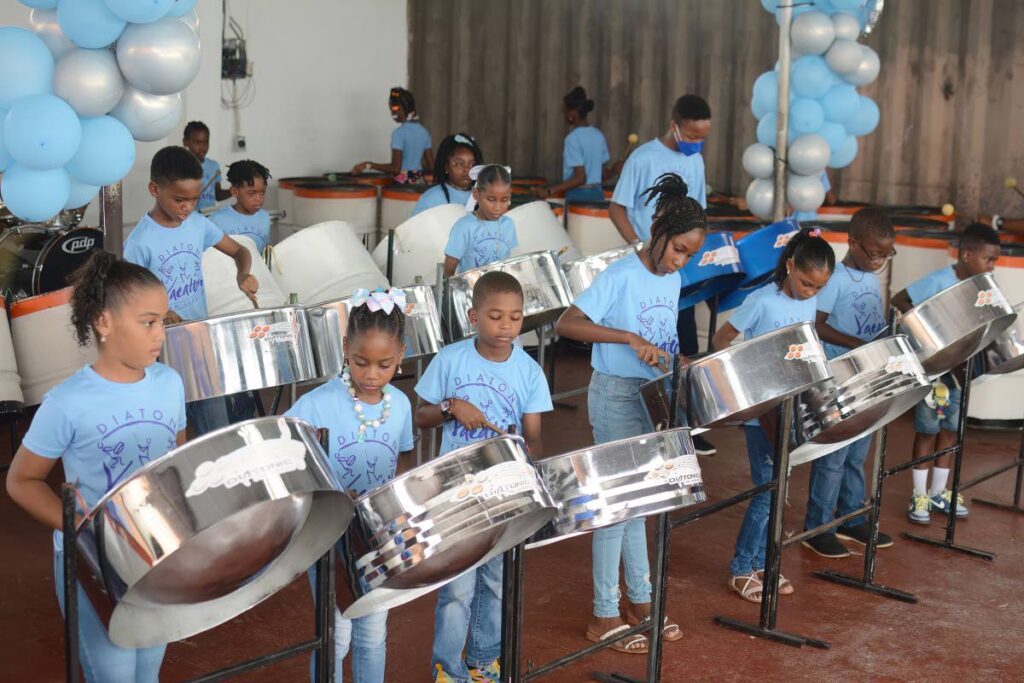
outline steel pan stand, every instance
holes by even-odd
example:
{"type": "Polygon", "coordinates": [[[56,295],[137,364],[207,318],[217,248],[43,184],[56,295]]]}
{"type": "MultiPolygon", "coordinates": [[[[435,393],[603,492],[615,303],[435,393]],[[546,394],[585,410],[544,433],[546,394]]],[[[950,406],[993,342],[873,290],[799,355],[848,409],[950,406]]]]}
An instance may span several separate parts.
{"type": "Polygon", "coordinates": [[[1023,431],[1016,461],[979,476],[963,484],[960,490],[966,490],[989,479],[1009,470],[1016,468],[1017,474],[1015,482],[1013,502],[1008,504],[990,500],[977,498],[972,498],[972,502],[980,504],[997,509],[1020,513],[1024,513],[1024,508],[1021,507],[1022,497],[1022,488],[1024,488],[1024,431],[1023,431]]]}

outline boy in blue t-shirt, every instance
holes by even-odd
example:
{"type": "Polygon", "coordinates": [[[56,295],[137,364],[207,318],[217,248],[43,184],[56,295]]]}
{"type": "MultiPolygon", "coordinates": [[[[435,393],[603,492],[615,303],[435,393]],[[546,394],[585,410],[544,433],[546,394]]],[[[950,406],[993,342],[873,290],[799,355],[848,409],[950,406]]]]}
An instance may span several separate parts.
{"type": "MultiPolygon", "coordinates": [[[[479,329],[477,337],[446,346],[432,360],[415,389],[421,399],[414,418],[419,429],[442,427],[441,454],[506,433],[512,427],[523,436],[533,459],[542,456],[541,413],[553,410],[546,379],[540,366],[513,342],[523,327],[523,291],[517,279],[503,272],[489,272],[476,281],[469,318],[479,329]]],[[[440,588],[435,617],[432,671],[435,681],[497,680],[501,640],[502,556],[498,556],[440,588]]]]}
{"type": "Polygon", "coordinates": [[[229,165],[227,178],[231,186],[231,194],[235,199],[235,205],[223,207],[208,218],[227,235],[244,235],[253,240],[259,252],[263,253],[269,243],[271,222],[269,214],[263,209],[270,174],[267,168],[255,161],[249,160],[242,160],[229,165]]]}
{"type": "MultiPolygon", "coordinates": [[[[848,236],[849,250],[843,261],[838,264],[827,284],[817,295],[816,329],[829,359],[837,357],[872,340],[887,328],[881,288],[877,273],[892,258],[895,233],[889,217],[879,209],[867,208],[856,212],[849,225],[848,236]]],[[[863,468],[872,439],[870,434],[847,446],[815,460],[812,465],[804,529],[816,528],[862,507],[867,496],[863,468]]],[[[847,557],[851,554],[839,538],[866,545],[870,530],[866,518],[861,514],[841,526],[805,540],[801,543],[822,557],[835,558],[847,557]]],[[[877,547],[889,547],[894,543],[889,535],[879,532],[877,547]]]]}
{"type": "MultiPolygon", "coordinates": [[[[975,222],[965,228],[959,241],[957,261],[954,265],[941,268],[927,275],[893,297],[892,305],[904,312],[963,280],[981,274],[993,271],[1000,254],[1000,243],[998,234],[992,227],[975,222]]],[[[933,392],[918,404],[915,410],[915,434],[913,453],[915,459],[956,445],[961,395],[960,386],[964,365],[946,374],[933,383],[933,392]]],[[[952,492],[945,487],[949,476],[950,453],[935,460],[932,469],[932,486],[928,488],[928,464],[912,468],[913,488],[908,515],[910,521],[919,524],[930,524],[930,509],[947,515],[952,501],[952,492]]],[[[962,496],[956,502],[956,516],[963,518],[968,516],[968,510],[963,504],[962,496]]]]}
{"type": "Polygon", "coordinates": [[[231,193],[220,186],[220,180],[221,172],[219,163],[207,157],[210,143],[210,132],[206,124],[200,121],[192,121],[187,124],[183,134],[183,146],[195,155],[202,166],[202,173],[199,200],[196,208],[200,210],[211,208],[218,202],[230,197],[231,193]]]}
{"type": "MultiPolygon", "coordinates": [[[[142,217],[124,244],[124,259],[151,270],[167,288],[170,311],[166,322],[172,323],[208,318],[208,313],[201,261],[204,250],[213,246],[236,261],[238,287],[255,303],[259,284],[250,273],[251,254],[195,210],[201,187],[202,168],[197,158],[184,147],[169,146],[155,153],[151,165],[150,193],[155,199],[155,207],[142,217]]],[[[189,420],[199,435],[227,425],[229,421],[224,398],[213,398],[188,404],[189,420]]]]}

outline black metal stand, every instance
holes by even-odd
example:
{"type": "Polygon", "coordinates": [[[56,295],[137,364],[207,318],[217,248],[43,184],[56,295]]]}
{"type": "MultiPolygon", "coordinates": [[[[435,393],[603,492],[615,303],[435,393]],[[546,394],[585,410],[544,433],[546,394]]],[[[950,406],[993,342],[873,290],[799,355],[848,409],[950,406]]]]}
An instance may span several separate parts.
{"type": "Polygon", "coordinates": [[[979,476],[962,485],[961,490],[966,490],[1016,467],[1017,473],[1014,489],[1013,503],[1009,504],[974,497],[971,502],[998,509],[1019,513],[1024,513],[1024,508],[1021,507],[1024,484],[1024,432],[1023,430],[1017,458],[1015,462],[996,469],[988,473],[979,476]]]}

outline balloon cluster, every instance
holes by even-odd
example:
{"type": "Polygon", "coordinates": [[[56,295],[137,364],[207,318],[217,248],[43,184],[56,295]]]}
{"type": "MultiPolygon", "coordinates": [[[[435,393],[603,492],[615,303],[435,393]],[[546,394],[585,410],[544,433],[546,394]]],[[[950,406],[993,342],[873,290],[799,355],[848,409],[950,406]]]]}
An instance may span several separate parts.
{"type": "MultiPolygon", "coordinates": [[[[815,0],[793,8],[793,19],[790,32],[793,58],[790,74],[790,95],[787,142],[789,170],[786,201],[795,211],[813,211],[823,204],[826,191],[821,177],[826,167],[838,169],[850,165],[858,151],[858,137],[871,133],[878,126],[880,113],[875,102],[857,91],[857,87],[871,84],[879,75],[880,63],[877,52],[857,41],[863,31],[880,11],[882,0],[815,0]]],[[[748,187],[746,197],[751,213],[771,220],[774,195],[773,176],[776,144],[778,72],[773,70],[761,74],[754,83],[751,109],[758,122],[756,132],[757,142],[745,149],[742,166],[754,179],[748,187]]],[[[760,0],[766,11],[778,13],[779,0],[760,0]]]]}
{"type": "Polygon", "coordinates": [[[11,26],[0,27],[0,195],[11,213],[26,221],[45,221],[64,209],[85,206],[102,186],[116,183],[128,173],[135,160],[135,141],[154,141],[166,137],[179,123],[184,111],[180,93],[197,75],[201,59],[195,0],[19,0],[31,9],[29,30],[11,26]]]}

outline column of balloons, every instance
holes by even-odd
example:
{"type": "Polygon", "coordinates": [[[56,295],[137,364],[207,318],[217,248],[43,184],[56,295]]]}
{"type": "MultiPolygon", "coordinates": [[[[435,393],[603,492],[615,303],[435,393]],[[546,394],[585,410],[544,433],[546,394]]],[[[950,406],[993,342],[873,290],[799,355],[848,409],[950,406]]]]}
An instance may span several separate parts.
{"type": "Polygon", "coordinates": [[[154,141],[164,138],[179,125],[183,112],[181,92],[197,75],[201,59],[195,0],[18,0],[30,8],[30,30],[11,26],[0,26],[0,194],[10,212],[26,221],[45,221],[66,208],[78,208],[88,203],[103,185],[115,184],[129,172],[135,160],[135,141],[154,141]]]}
{"type": "MultiPolygon", "coordinates": [[[[858,42],[863,30],[871,26],[881,10],[882,0],[781,0],[793,3],[791,85],[788,126],[788,153],[787,202],[795,211],[814,211],[823,203],[825,196],[823,177],[826,167],[837,169],[849,166],[858,152],[858,137],[871,133],[878,126],[880,113],[876,102],[858,92],[857,87],[871,84],[879,74],[880,62],[876,51],[858,42]]],[[[743,167],[754,179],[747,188],[746,197],[751,213],[771,220],[774,194],[773,177],[776,139],[778,69],[762,73],[753,84],[751,109],[758,122],[756,132],[757,142],[749,146],[743,154],[743,167]]],[[[762,7],[778,16],[779,0],[761,0],[762,7]]]]}

